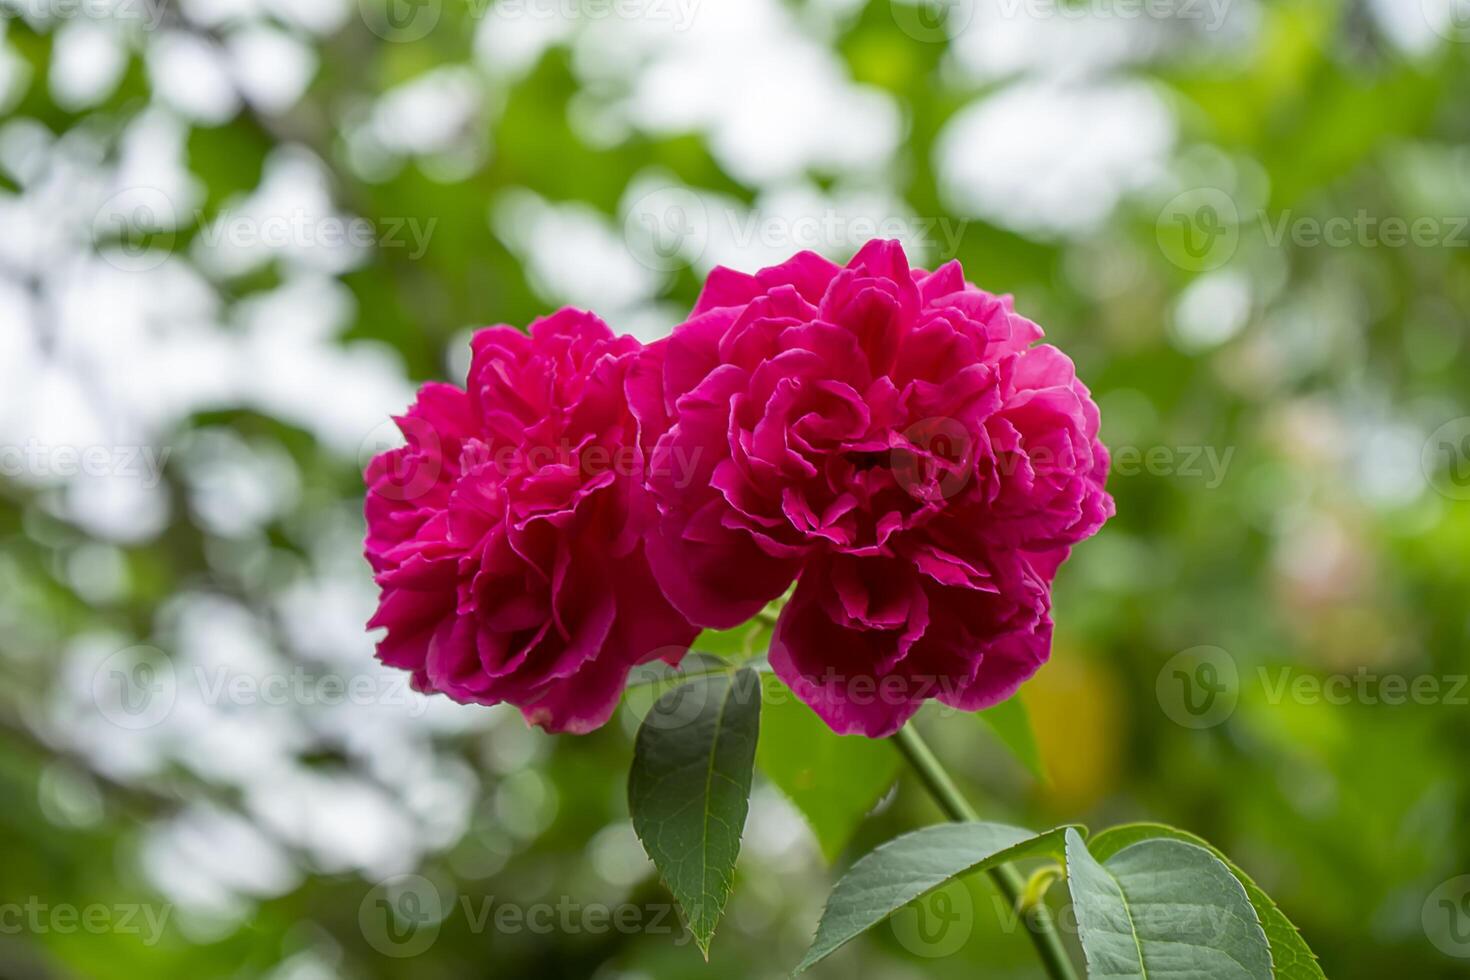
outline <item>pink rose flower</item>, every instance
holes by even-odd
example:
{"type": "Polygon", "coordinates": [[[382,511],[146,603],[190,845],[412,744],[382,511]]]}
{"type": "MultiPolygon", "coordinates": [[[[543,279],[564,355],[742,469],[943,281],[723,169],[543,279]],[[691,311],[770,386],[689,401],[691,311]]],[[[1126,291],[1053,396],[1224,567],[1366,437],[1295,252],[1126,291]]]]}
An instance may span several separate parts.
{"type": "Polygon", "coordinates": [[[1104,487],[1109,455],[1098,439],[1098,411],[1068,358],[1054,347],[1036,344],[1043,332],[1012,305],[967,283],[956,261],[930,274],[911,269],[899,244],[874,240],[842,269],[809,252],[751,276],[719,267],[711,275],[690,319],[642,355],[628,382],[657,511],[645,546],[655,576],[672,603],[692,621],[706,627],[733,628],[797,583],[776,627],[769,658],[776,673],[838,733],[892,734],[930,697],[969,711],[1007,699],[1050,655],[1050,584],[1070,546],[1096,532],[1114,510],[1104,487]]]}
{"type": "Polygon", "coordinates": [[[409,444],[374,458],[367,469],[366,552],[381,590],[380,607],[368,626],[388,629],[377,649],[381,662],[411,671],[416,689],[440,692],[459,702],[515,704],[529,721],[553,731],[587,732],[612,716],[631,667],[659,657],[675,663],[698,632],[666,600],[650,574],[635,514],[642,491],[642,458],[624,390],[624,380],[642,346],[631,337],[616,337],[591,313],[565,309],[532,325],[529,335],[502,325],[475,334],[467,388],[428,383],[399,425],[409,444]]]}

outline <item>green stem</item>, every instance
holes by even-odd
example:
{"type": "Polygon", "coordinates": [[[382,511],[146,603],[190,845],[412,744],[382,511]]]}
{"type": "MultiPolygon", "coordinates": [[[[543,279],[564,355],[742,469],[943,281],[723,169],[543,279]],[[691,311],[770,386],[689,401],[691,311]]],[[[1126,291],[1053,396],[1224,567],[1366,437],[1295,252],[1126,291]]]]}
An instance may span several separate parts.
{"type": "MultiPolygon", "coordinates": [[[[1025,888],[1025,879],[1015,867],[1007,864],[992,869],[990,873],[1002,895],[1016,908],[1033,941],[1050,977],[1054,980],[1076,980],[1076,975],[1070,958],[1064,947],[1049,908],[1040,902],[1028,909],[1019,908],[1019,904],[1025,888]]],[[[952,822],[979,821],[979,815],[959,791],[952,779],[913,725],[905,725],[891,739],[924,784],[927,791],[952,822]]]]}

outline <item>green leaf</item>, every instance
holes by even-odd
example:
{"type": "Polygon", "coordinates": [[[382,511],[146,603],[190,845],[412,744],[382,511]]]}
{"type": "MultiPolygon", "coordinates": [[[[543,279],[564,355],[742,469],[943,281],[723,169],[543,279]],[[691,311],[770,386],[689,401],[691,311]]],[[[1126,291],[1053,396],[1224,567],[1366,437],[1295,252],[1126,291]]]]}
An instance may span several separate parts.
{"type": "Polygon", "coordinates": [[[1066,833],[1066,857],[1073,904],[1090,977],[1129,980],[1269,980],[1274,975],[1268,941],[1243,886],[1210,851],[1190,843],[1165,839],[1146,840],[1117,851],[1100,864],[1077,834],[1066,833]]]}
{"type": "Polygon", "coordinates": [[[979,717],[986,723],[999,739],[1032,774],[1044,782],[1048,779],[1042,760],[1028,712],[1018,695],[978,713],[979,717]]]}
{"type": "Polygon", "coordinates": [[[766,693],[757,758],[759,768],[797,807],[812,829],[828,861],[836,859],[858,825],[895,781],[902,760],[888,743],[860,736],[839,736],[773,675],[764,675],[766,693]]]}
{"type": "Polygon", "coordinates": [[[986,822],[938,824],[893,839],[858,860],[834,887],[809,951],[795,972],[803,972],[866,930],[879,923],[910,902],[938,888],[959,875],[1027,857],[1062,855],[1064,827],[1038,835],[1028,830],[986,822]]]}
{"type": "Polygon", "coordinates": [[[633,827],[687,919],[692,936],[707,959],[714,931],[730,892],[748,806],[760,716],[760,684],[757,672],[743,668],[734,673],[720,672],[696,677],[661,696],[639,727],[627,794],[633,827]]]}
{"type": "Polygon", "coordinates": [[[1277,980],[1325,980],[1325,976],[1314,954],[1295,926],[1262,889],[1225,855],[1202,839],[1183,830],[1159,824],[1139,823],[1110,828],[1090,840],[1087,847],[1096,858],[1105,861],[1112,855],[1143,840],[1164,838],[1181,841],[1207,849],[1222,861],[1244,888],[1260,920],[1268,940],[1277,980]]]}
{"type": "Polygon", "coordinates": [[[623,702],[640,723],[663,695],[689,682],[717,675],[731,675],[742,667],[768,674],[771,668],[764,657],[738,664],[716,655],[690,651],[677,666],[658,660],[635,667],[630,673],[623,692],[623,702]]]}
{"type": "Polygon", "coordinates": [[[691,645],[691,649],[721,656],[734,661],[746,660],[766,650],[772,636],[772,623],[767,619],[756,618],[729,630],[703,630],[691,645]]]}
{"type": "Polygon", "coordinates": [[[732,661],[744,661],[766,652],[772,638],[775,624],[794,587],[785,594],[770,602],[752,618],[739,626],[726,630],[705,629],[699,634],[691,645],[691,649],[720,656],[732,661]]]}

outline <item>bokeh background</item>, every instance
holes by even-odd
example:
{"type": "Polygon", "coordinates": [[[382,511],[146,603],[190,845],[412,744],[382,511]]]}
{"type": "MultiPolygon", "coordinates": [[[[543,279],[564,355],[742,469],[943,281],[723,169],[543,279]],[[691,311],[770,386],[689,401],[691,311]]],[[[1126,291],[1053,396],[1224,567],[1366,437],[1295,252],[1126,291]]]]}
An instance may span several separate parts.
{"type": "MultiPolygon", "coordinates": [[[[1470,643],[1470,5],[1460,0],[872,0],[0,0],[0,975],[7,977],[593,977],[603,980],[779,977],[800,959],[836,870],[884,839],[940,817],[911,780],[886,793],[831,862],[784,794],[758,775],[734,897],[707,967],[681,932],[627,822],[624,788],[635,711],[590,737],[550,739],[509,712],[417,697],[371,660],[373,589],[360,549],[361,468],[423,379],[463,379],[470,330],[578,304],[647,339],[669,331],[715,263],[753,270],[805,247],[845,259],[869,236],[900,237],[923,265],[961,258],[972,281],[1008,293],[1073,357],[1101,403],[1119,516],[1062,571],[1055,659],[1024,692],[1047,775],[1038,779],[975,717],[926,713],[918,721],[987,816],[1036,827],[1153,818],[1203,834],[1244,865],[1300,925],[1332,978],[1470,976],[1470,643]],[[584,914],[594,906],[626,911],[620,928],[584,914]]],[[[880,928],[815,971],[826,978],[1035,977],[1036,960],[977,879],[917,920],[880,928]]]]}

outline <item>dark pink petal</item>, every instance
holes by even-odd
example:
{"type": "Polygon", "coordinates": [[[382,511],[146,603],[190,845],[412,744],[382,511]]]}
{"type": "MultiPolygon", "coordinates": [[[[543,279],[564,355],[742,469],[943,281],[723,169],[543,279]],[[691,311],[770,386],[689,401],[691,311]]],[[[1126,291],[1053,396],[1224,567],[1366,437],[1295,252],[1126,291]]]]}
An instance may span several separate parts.
{"type": "Polygon", "coordinates": [[[665,520],[647,539],[648,560],[664,594],[692,622],[707,628],[728,629],[745,622],[788,588],[800,566],[797,560],[771,555],[751,534],[720,524],[721,506],[713,497],[704,508],[692,515],[665,520]]]}
{"type": "Polygon", "coordinates": [[[770,646],[769,659],[774,672],[838,734],[860,734],[876,738],[893,734],[934,693],[911,684],[902,673],[880,671],[876,665],[896,660],[922,631],[927,621],[921,613],[917,621],[902,628],[877,630],[839,624],[829,614],[821,597],[826,588],[819,574],[806,574],[781,614],[770,646]]]}
{"type": "Polygon", "coordinates": [[[720,270],[713,274],[694,313],[665,344],[647,351],[628,388],[650,464],[644,508],[656,514],[646,547],[661,591],[691,620],[713,626],[736,626],[801,575],[776,631],[770,659],[781,677],[837,731],[889,735],[927,698],[968,707],[996,703],[1034,673],[1050,652],[1050,583],[1069,548],[1096,531],[1114,510],[1104,487],[1109,457],[1098,439],[1098,409],[1069,359],[1041,341],[1040,327],[1016,313],[1010,297],[992,295],[966,282],[957,262],[931,273],[913,269],[899,244],[875,240],[841,268],[808,253],[752,276],[720,270]],[[669,477],[676,452],[691,460],[681,481],[669,477]]]}
{"type": "Polygon", "coordinates": [[[817,254],[809,251],[799,252],[786,262],[760,271],[755,277],[765,291],[774,291],[777,287],[785,285],[793,286],[807,302],[814,305],[819,303],[829,284],[839,271],[839,267],[817,254]]]}
{"type": "MultiPolygon", "coordinates": [[[[582,732],[609,718],[629,669],[652,655],[676,663],[698,630],[673,608],[654,583],[639,542],[642,531],[658,514],[644,482],[646,450],[669,425],[660,350],[644,364],[636,339],[614,336],[602,321],[585,311],[562,310],[533,324],[528,335],[507,327],[484,329],[474,336],[467,392],[442,383],[427,385],[401,423],[409,445],[376,457],[368,467],[366,549],[383,596],[369,627],[386,629],[377,654],[386,663],[412,671],[414,687],[467,703],[516,705],[533,721],[555,730],[582,732]]],[[[712,323],[708,350],[714,351],[721,327],[712,323]]],[[[696,367],[687,373],[696,383],[703,375],[696,367]]]]}
{"type": "Polygon", "coordinates": [[[718,265],[709,274],[690,316],[695,318],[716,308],[743,305],[758,296],[762,291],[759,281],[753,276],[718,265]]]}

